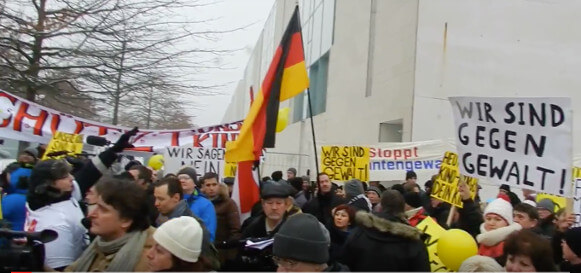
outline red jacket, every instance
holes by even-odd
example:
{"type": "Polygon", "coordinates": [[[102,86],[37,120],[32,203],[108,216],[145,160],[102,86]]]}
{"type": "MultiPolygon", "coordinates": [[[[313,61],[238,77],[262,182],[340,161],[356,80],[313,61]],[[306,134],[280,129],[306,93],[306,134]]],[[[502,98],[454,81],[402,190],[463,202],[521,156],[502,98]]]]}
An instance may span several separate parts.
{"type": "Polygon", "coordinates": [[[414,215],[408,218],[408,220],[411,226],[415,227],[418,224],[428,216],[423,207],[421,209],[417,211],[414,215]]]}
{"type": "Polygon", "coordinates": [[[504,240],[496,245],[492,246],[487,246],[483,244],[480,244],[478,252],[479,255],[488,257],[495,258],[502,256],[503,254],[504,240]]]}

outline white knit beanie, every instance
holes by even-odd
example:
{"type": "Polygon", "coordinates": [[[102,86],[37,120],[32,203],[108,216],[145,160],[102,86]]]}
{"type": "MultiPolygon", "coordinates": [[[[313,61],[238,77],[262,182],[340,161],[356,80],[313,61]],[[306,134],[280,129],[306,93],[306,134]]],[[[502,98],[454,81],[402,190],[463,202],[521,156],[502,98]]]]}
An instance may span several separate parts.
{"type": "Polygon", "coordinates": [[[493,213],[498,215],[507,221],[508,225],[511,225],[513,222],[513,209],[511,204],[507,201],[501,198],[498,198],[493,201],[489,203],[486,207],[484,211],[484,217],[488,214],[493,213]]]}
{"type": "Polygon", "coordinates": [[[458,272],[505,272],[504,268],[500,265],[492,258],[485,256],[475,255],[465,260],[461,265],[458,272]]]}
{"type": "Polygon", "coordinates": [[[164,223],[157,229],[153,235],[154,240],[160,245],[177,257],[182,260],[193,263],[197,261],[201,251],[203,235],[203,230],[199,223],[193,217],[181,216],[182,217],[172,219],[164,223]]]}

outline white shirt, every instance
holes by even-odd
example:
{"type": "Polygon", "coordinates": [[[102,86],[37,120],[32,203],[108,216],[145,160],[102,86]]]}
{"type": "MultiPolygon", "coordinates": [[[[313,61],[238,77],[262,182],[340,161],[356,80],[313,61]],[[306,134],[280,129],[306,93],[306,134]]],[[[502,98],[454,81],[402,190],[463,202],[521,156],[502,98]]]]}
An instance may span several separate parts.
{"type": "MultiPolygon", "coordinates": [[[[75,197],[69,198],[71,199],[48,205],[33,211],[29,207],[27,202],[26,206],[27,212],[24,230],[30,232],[39,232],[46,229],[51,229],[58,233],[58,238],[51,242],[45,244],[45,265],[52,268],[57,268],[69,265],[77,259],[86,247],[88,243],[86,236],[87,231],[82,224],[81,221],[84,217],[83,213],[75,197]]],[[[78,184],[74,182],[75,189],[78,193],[78,184]]],[[[75,196],[75,190],[72,195],[75,196]]]]}

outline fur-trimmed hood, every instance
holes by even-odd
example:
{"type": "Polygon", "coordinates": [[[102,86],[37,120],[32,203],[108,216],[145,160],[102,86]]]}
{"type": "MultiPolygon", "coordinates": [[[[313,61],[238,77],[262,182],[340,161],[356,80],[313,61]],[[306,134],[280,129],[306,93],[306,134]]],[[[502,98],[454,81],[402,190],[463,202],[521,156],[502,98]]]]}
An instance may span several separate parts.
{"type": "Polygon", "coordinates": [[[369,213],[362,211],[356,212],[355,222],[359,225],[366,228],[374,230],[380,233],[387,233],[395,236],[413,240],[421,240],[422,232],[418,229],[406,224],[393,221],[387,219],[374,214],[369,213]]]}
{"type": "Polygon", "coordinates": [[[482,223],[480,227],[481,232],[482,233],[476,236],[477,242],[486,246],[494,246],[503,241],[509,236],[512,232],[517,231],[522,229],[521,225],[517,223],[514,223],[508,226],[503,227],[490,231],[486,231],[484,227],[485,223],[482,223]]]}

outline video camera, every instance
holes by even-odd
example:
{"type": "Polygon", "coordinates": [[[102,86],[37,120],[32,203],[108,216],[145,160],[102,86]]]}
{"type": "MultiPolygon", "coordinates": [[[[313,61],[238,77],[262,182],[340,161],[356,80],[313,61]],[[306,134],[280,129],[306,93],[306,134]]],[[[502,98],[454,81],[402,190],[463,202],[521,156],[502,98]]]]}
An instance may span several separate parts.
{"type": "Polygon", "coordinates": [[[41,232],[27,233],[29,232],[19,232],[6,229],[0,229],[0,272],[29,271],[44,271],[44,267],[45,251],[44,244],[53,241],[58,237],[58,233],[52,230],[44,230],[41,232]]]}

